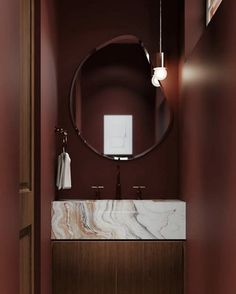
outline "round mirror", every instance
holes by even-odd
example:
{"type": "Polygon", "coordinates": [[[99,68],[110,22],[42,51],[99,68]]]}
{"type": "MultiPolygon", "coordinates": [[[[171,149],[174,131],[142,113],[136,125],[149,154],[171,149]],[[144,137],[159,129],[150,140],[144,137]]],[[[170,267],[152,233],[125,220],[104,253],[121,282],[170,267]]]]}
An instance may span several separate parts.
{"type": "Polygon", "coordinates": [[[152,70],[148,52],[141,41],[134,36],[129,35],[115,38],[92,51],[81,63],[75,73],[72,83],[70,94],[70,108],[71,116],[74,127],[81,138],[92,150],[103,156],[113,159],[125,160],[137,158],[147,153],[160,144],[166,136],[170,128],[172,120],[172,114],[169,107],[161,86],[156,88],[151,84],[152,70]]]}

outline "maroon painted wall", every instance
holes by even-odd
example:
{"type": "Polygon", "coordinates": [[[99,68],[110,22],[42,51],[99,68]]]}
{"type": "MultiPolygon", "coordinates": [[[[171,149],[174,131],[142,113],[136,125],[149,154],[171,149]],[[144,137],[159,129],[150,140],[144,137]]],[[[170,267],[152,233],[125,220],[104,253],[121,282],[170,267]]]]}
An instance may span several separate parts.
{"type": "Polygon", "coordinates": [[[206,24],[206,0],[185,0],[185,20],[184,18],[185,25],[184,32],[185,42],[184,46],[185,54],[186,57],[189,57],[192,51],[201,37],[201,36],[205,30],[206,24]]]}
{"type": "Polygon", "coordinates": [[[40,267],[41,271],[41,283],[40,285],[42,294],[47,294],[51,293],[51,248],[50,244],[51,214],[51,202],[55,197],[55,153],[56,149],[54,128],[57,124],[57,46],[56,23],[54,1],[52,0],[42,0],[41,3],[41,107],[40,112],[41,128],[41,132],[40,136],[41,140],[41,192],[41,224],[41,263],[40,267]]]}
{"type": "Polygon", "coordinates": [[[0,251],[0,293],[5,294],[15,294],[19,292],[19,146],[19,54],[19,0],[2,0],[0,12],[0,42],[1,46],[0,55],[0,117],[1,121],[0,126],[1,141],[0,146],[0,160],[1,164],[0,173],[0,230],[1,234],[0,251]]]}
{"type": "MultiPolygon", "coordinates": [[[[60,125],[69,131],[68,150],[72,159],[72,189],[68,191],[63,191],[59,194],[60,198],[94,198],[90,186],[97,184],[101,184],[105,186],[102,198],[114,198],[115,194],[116,172],[117,163],[100,157],[87,148],[80,140],[73,129],[70,120],[68,103],[70,86],[74,71],[82,60],[91,50],[116,36],[126,34],[133,34],[140,38],[152,54],[158,50],[159,38],[158,22],[159,18],[159,2],[152,0],[110,1],[106,0],[84,2],[72,0],[68,6],[68,1],[64,0],[57,3],[59,24],[59,119],[60,125]]],[[[148,198],[178,198],[178,134],[177,130],[178,122],[178,66],[181,36],[180,27],[183,6],[182,1],[170,0],[163,3],[164,46],[167,58],[168,78],[164,83],[165,92],[176,116],[173,129],[167,139],[160,147],[141,159],[130,162],[121,162],[121,169],[122,193],[124,198],[132,198],[137,197],[131,186],[139,184],[148,186],[143,197],[148,198]]]]}
{"type": "Polygon", "coordinates": [[[187,260],[186,293],[191,294],[232,294],[236,293],[236,281],[235,277],[236,267],[236,219],[235,215],[236,199],[236,183],[235,179],[236,173],[236,82],[236,41],[235,37],[236,31],[236,4],[234,0],[224,1],[190,57],[185,65],[183,71],[183,97],[181,101],[182,109],[182,157],[183,161],[182,172],[182,194],[187,203],[187,245],[186,256],[187,260]]]}

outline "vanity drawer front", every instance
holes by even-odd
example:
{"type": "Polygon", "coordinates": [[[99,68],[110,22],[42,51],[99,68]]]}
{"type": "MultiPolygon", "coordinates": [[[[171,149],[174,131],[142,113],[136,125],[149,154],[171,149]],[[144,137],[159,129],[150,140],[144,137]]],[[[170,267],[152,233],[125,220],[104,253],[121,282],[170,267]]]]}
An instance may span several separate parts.
{"type": "Polygon", "coordinates": [[[183,294],[183,242],[155,241],[139,241],[133,242],[125,241],[117,244],[118,249],[117,252],[117,294],[183,294]]]}
{"type": "Polygon", "coordinates": [[[180,241],[53,241],[53,294],[60,294],[131,294],[183,294],[183,252],[184,242],[180,241]]]}
{"type": "Polygon", "coordinates": [[[58,294],[91,294],[110,293],[108,294],[116,293],[116,267],[115,263],[116,257],[115,244],[107,242],[85,242],[81,241],[67,242],[53,242],[53,293],[58,294]]]}

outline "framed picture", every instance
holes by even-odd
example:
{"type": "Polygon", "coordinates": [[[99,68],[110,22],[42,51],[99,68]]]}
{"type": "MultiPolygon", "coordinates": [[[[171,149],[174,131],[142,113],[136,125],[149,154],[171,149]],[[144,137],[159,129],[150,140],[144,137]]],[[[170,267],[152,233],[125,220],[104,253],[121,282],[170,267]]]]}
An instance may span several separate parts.
{"type": "Polygon", "coordinates": [[[216,12],[220,5],[223,0],[206,0],[207,4],[207,9],[206,24],[207,26],[216,12]]]}
{"type": "Polygon", "coordinates": [[[133,151],[133,119],[132,115],[104,115],[104,155],[132,155],[133,151]]]}

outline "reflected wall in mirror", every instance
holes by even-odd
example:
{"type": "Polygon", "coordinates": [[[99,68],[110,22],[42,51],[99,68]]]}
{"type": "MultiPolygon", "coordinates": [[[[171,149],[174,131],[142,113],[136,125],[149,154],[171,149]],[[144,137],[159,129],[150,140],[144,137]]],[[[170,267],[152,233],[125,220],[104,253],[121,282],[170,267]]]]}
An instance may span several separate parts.
{"type": "Polygon", "coordinates": [[[207,11],[206,20],[206,24],[208,25],[212,18],[214,16],[222,1],[223,0],[207,0],[207,2],[206,0],[207,4],[206,13],[207,11]]]}
{"type": "Polygon", "coordinates": [[[207,0],[206,3],[207,1],[207,6],[206,10],[207,12],[206,21],[206,25],[208,25],[212,18],[215,14],[223,0],[207,0]]]}
{"type": "Polygon", "coordinates": [[[81,63],[77,69],[73,78],[70,94],[70,111],[73,124],[78,134],[88,147],[99,154],[112,159],[133,159],[142,156],[156,147],[164,140],[171,126],[172,120],[172,114],[163,91],[162,87],[156,88],[151,84],[152,70],[148,52],[141,41],[133,35],[126,35],[115,38],[92,51],[81,63]]]}

